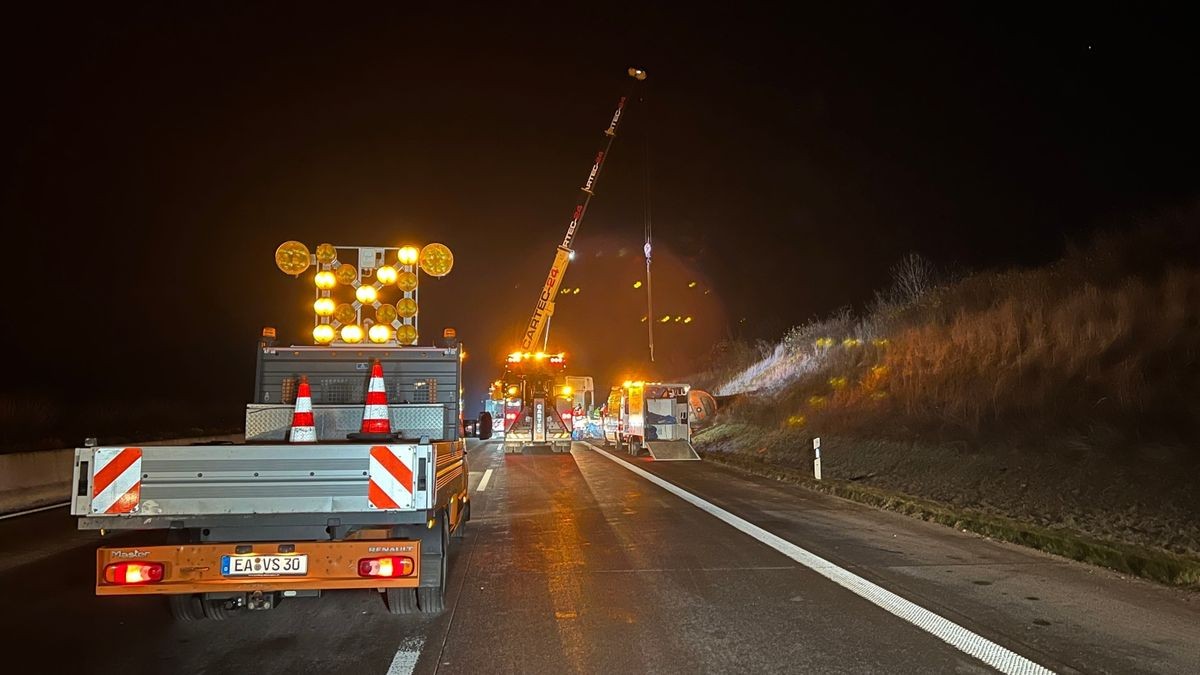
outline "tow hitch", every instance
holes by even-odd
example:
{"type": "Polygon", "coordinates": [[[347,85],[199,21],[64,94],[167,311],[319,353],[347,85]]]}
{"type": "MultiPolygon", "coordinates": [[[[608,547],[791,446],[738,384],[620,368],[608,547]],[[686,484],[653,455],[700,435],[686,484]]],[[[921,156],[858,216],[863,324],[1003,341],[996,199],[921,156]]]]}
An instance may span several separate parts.
{"type": "Polygon", "coordinates": [[[261,591],[254,591],[248,594],[246,601],[248,610],[269,610],[273,608],[274,604],[274,593],[269,593],[265,594],[261,591]]]}

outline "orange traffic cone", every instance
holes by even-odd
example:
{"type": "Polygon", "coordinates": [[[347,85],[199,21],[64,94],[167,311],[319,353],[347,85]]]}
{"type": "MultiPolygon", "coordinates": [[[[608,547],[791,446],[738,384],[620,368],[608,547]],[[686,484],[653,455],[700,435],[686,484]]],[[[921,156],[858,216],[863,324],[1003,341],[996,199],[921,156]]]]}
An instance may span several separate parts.
{"type": "Polygon", "coordinates": [[[376,359],[372,366],[371,375],[368,386],[360,431],[358,434],[349,434],[351,439],[376,439],[387,438],[391,436],[389,413],[381,362],[376,359]]]}
{"type": "Polygon", "coordinates": [[[310,386],[306,376],[301,376],[297,392],[290,438],[290,443],[315,443],[317,438],[312,407],[310,386]]]}

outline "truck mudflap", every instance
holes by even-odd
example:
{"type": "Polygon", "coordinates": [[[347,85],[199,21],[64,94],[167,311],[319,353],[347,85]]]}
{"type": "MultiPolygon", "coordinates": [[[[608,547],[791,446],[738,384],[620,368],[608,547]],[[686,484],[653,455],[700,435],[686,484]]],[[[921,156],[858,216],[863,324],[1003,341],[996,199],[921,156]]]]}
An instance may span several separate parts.
{"type": "Polygon", "coordinates": [[[418,587],[420,578],[420,542],[407,540],[360,540],[340,542],[182,544],[178,545],[101,548],[97,550],[96,595],[161,595],[224,592],[418,587]]]}

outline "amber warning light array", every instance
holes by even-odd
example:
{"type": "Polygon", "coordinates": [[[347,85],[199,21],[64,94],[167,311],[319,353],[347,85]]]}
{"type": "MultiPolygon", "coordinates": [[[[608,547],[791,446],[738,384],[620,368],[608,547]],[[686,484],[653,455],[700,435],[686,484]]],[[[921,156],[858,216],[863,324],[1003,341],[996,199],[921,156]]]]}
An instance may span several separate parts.
{"type": "Polygon", "coordinates": [[[419,248],[415,246],[386,247],[318,245],[313,252],[299,241],[286,241],[278,247],[275,254],[276,266],[285,273],[297,277],[312,268],[315,296],[312,306],[314,315],[313,342],[318,345],[339,346],[357,345],[361,343],[415,345],[419,337],[418,294],[421,274],[437,278],[447,275],[453,267],[453,255],[448,247],[439,243],[431,243],[419,248]]]}

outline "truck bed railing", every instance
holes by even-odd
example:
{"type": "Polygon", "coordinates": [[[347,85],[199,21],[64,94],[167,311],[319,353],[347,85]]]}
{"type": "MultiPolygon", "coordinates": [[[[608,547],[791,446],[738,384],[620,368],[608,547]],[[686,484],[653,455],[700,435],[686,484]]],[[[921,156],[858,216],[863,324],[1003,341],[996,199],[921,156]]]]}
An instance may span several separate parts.
{"type": "MultiPolygon", "coordinates": [[[[447,421],[447,416],[454,413],[443,404],[395,404],[388,407],[391,429],[398,432],[405,438],[418,439],[422,437],[435,438],[446,438],[443,431],[454,424],[454,420],[447,421]]],[[[282,404],[249,404],[246,411],[246,441],[253,442],[287,441],[295,406],[282,404]]],[[[364,406],[358,405],[318,405],[312,407],[318,441],[345,441],[348,433],[360,431],[364,406]]]]}
{"type": "Polygon", "coordinates": [[[458,442],[437,442],[424,445],[417,443],[284,445],[87,447],[76,449],[73,486],[72,515],[89,517],[89,522],[121,518],[266,514],[327,514],[425,510],[436,503],[438,457],[462,458],[458,442]]]}

